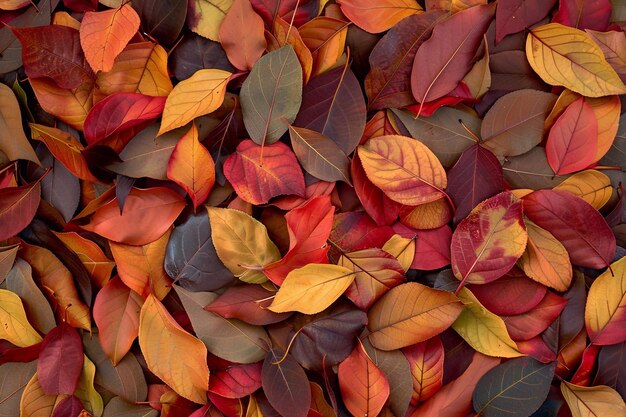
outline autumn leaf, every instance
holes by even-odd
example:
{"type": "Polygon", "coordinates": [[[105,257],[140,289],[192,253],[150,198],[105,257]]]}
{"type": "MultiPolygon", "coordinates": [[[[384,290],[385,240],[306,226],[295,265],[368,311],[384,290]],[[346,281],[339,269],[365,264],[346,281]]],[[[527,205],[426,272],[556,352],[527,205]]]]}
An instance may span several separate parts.
{"type": "Polygon", "coordinates": [[[579,172],[569,177],[559,184],[554,189],[566,191],[584,200],[599,211],[609,200],[613,191],[610,178],[605,174],[599,171],[592,169],[579,172]]]}
{"type": "Polygon", "coordinates": [[[40,201],[41,195],[41,184],[39,180],[32,183],[18,187],[8,187],[0,189],[0,229],[0,239],[5,239],[14,236],[25,228],[33,219],[40,201]]]}
{"type": "Polygon", "coordinates": [[[561,384],[561,392],[574,417],[583,417],[597,415],[601,415],[609,417],[617,417],[626,411],[626,405],[623,399],[616,391],[609,387],[605,386],[584,387],[563,381],[561,384]]]}
{"type": "Polygon", "coordinates": [[[0,150],[10,160],[27,159],[41,166],[41,164],[25,135],[21,123],[21,117],[18,102],[10,88],[4,84],[0,84],[0,129],[6,133],[0,136],[0,150]]]}
{"type": "Polygon", "coordinates": [[[413,390],[411,400],[412,405],[424,402],[433,396],[442,386],[444,366],[443,362],[444,358],[444,349],[441,341],[439,337],[434,337],[426,341],[422,342],[403,348],[402,352],[408,361],[411,369],[411,373],[413,381],[413,390]]]}
{"type": "Polygon", "coordinates": [[[264,24],[262,19],[254,10],[249,1],[243,0],[234,0],[228,10],[219,27],[219,41],[226,52],[230,62],[238,69],[244,71],[252,69],[254,65],[264,52],[267,46],[266,40],[264,34],[264,24]]]}
{"type": "Polygon", "coordinates": [[[417,2],[412,0],[386,0],[373,4],[365,0],[340,0],[338,3],[341,7],[342,12],[353,22],[358,26],[367,31],[373,33],[378,33],[383,32],[390,28],[403,19],[411,15],[423,12],[423,10],[417,2]]]}
{"type": "Polygon", "coordinates": [[[24,347],[30,346],[39,343],[42,339],[29,323],[27,319],[21,299],[14,293],[4,289],[0,289],[0,319],[2,326],[0,326],[0,338],[8,341],[17,346],[24,347]]]}
{"type": "Polygon", "coordinates": [[[66,323],[62,323],[50,331],[43,340],[37,368],[37,376],[44,392],[49,395],[66,394],[70,395],[74,393],[77,387],[83,366],[83,355],[82,342],[79,335],[73,327],[66,323]]]}

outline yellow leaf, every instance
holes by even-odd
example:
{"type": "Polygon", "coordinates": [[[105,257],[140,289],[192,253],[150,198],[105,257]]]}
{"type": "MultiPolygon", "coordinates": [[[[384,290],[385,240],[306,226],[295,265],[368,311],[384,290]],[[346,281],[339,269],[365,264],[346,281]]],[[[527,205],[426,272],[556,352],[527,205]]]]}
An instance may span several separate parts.
{"type": "Polygon", "coordinates": [[[287,276],[268,309],[276,313],[296,311],[306,314],[316,314],[327,308],[340,297],[355,279],[356,273],[352,270],[341,266],[330,264],[309,264],[304,267],[291,271],[287,276]]]}
{"type": "Polygon", "coordinates": [[[182,81],[176,85],[167,98],[163,114],[163,117],[158,135],[185,125],[197,117],[208,114],[218,109],[224,100],[227,84],[229,79],[232,74],[230,72],[217,69],[203,69],[198,71],[188,79],[182,81]]]}
{"type": "Polygon", "coordinates": [[[189,3],[187,21],[188,27],[194,32],[206,38],[219,42],[219,28],[234,0],[191,0],[189,3]]]}
{"type": "Polygon", "coordinates": [[[538,226],[526,218],[525,222],[528,235],[528,240],[525,252],[518,261],[518,265],[522,268],[525,274],[532,279],[558,291],[566,291],[570,286],[572,278],[572,268],[568,253],[564,246],[548,231],[538,226]]]}
{"type": "Polygon", "coordinates": [[[528,61],[536,73],[548,84],[562,86],[588,97],[598,97],[626,93],[626,87],[615,71],[606,60],[600,48],[583,31],[556,23],[550,23],[530,30],[526,44],[526,53],[528,61]]]}
{"type": "Polygon", "coordinates": [[[20,403],[20,416],[25,417],[50,417],[52,414],[54,409],[58,403],[68,396],[66,395],[47,395],[40,384],[36,372],[30,380],[23,391],[20,403]]]}
{"type": "Polygon", "coordinates": [[[257,401],[253,395],[249,395],[249,401],[246,413],[246,417],[263,417],[263,415],[257,401]]]}
{"type": "Polygon", "coordinates": [[[447,186],[447,179],[445,171],[439,160],[428,147],[415,139],[397,135],[388,135],[370,139],[362,146],[358,146],[358,153],[368,178],[390,198],[402,204],[415,206],[438,200],[444,197],[443,189],[447,186]]]}
{"type": "Polygon", "coordinates": [[[102,416],[104,407],[103,400],[100,394],[95,390],[94,383],[96,368],[92,361],[85,355],[84,355],[82,372],[74,395],[80,399],[85,409],[91,413],[94,417],[98,417],[102,416]]]}
{"type": "Polygon", "coordinates": [[[139,343],[149,370],[161,379],[180,395],[194,402],[202,404],[207,403],[207,395],[209,376],[209,370],[207,364],[207,349],[202,342],[182,329],[165,308],[153,295],[149,295],[140,312],[139,343]]]}
{"type": "Polygon", "coordinates": [[[626,405],[620,394],[613,389],[604,385],[589,387],[580,386],[564,381],[561,384],[561,392],[571,411],[573,417],[622,417],[626,415],[626,405]]]}
{"type": "Polygon", "coordinates": [[[518,351],[516,343],[510,337],[503,319],[487,310],[467,288],[462,288],[458,295],[465,306],[465,308],[452,326],[452,327],[469,345],[477,351],[489,356],[511,358],[525,355],[518,351]]]}
{"type": "Polygon", "coordinates": [[[0,289],[0,339],[4,339],[19,347],[29,347],[42,341],[41,337],[29,323],[21,299],[17,295],[10,291],[4,289],[0,289]]]}
{"type": "Polygon", "coordinates": [[[250,283],[262,283],[268,280],[262,271],[263,267],[282,258],[279,251],[269,237],[265,226],[261,223],[247,214],[237,210],[221,208],[207,207],[212,232],[211,236],[218,256],[224,265],[235,275],[243,281],[250,283]]]}
{"type": "Polygon", "coordinates": [[[382,249],[396,258],[400,263],[405,272],[409,269],[415,256],[415,240],[413,239],[405,238],[395,233],[383,246],[382,249]]]}
{"type": "Polygon", "coordinates": [[[603,173],[595,170],[586,170],[577,173],[569,177],[554,188],[568,192],[576,196],[581,198],[598,210],[606,204],[612,195],[613,190],[611,186],[611,182],[609,177],[603,173]]]}
{"type": "Polygon", "coordinates": [[[419,230],[429,230],[436,229],[445,225],[450,222],[454,214],[450,205],[446,198],[440,198],[440,199],[427,203],[414,206],[403,206],[399,212],[400,222],[406,226],[419,230]]]}

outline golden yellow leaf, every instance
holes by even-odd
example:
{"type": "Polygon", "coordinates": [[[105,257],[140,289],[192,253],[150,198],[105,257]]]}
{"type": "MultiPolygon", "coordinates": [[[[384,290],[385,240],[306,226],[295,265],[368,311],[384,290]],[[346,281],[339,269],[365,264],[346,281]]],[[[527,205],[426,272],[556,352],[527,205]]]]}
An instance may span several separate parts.
{"type": "Polygon", "coordinates": [[[605,59],[601,49],[581,30],[556,23],[549,23],[530,30],[526,44],[526,53],[528,61],[536,73],[548,84],[562,86],[588,97],[598,97],[626,93],[626,87],[615,71],[605,59]]]}
{"type": "Polygon", "coordinates": [[[268,309],[276,313],[296,311],[306,314],[316,314],[327,308],[341,296],[354,280],[356,276],[356,272],[348,268],[331,264],[309,264],[304,267],[291,271],[287,276],[268,309]]]}
{"type": "Polygon", "coordinates": [[[405,272],[409,269],[415,256],[415,240],[413,239],[405,238],[395,233],[383,246],[382,249],[396,258],[400,263],[405,272]]]}
{"type": "Polygon", "coordinates": [[[246,417],[263,417],[262,411],[261,410],[256,399],[253,395],[250,395],[247,409],[246,413],[246,417]]]}
{"type": "Polygon", "coordinates": [[[202,404],[208,403],[206,395],[208,390],[209,372],[207,364],[207,349],[202,342],[182,329],[156,297],[149,295],[140,312],[139,343],[149,369],[180,395],[194,402],[202,404]]]}
{"type": "Polygon", "coordinates": [[[243,281],[250,283],[264,283],[267,279],[261,268],[282,258],[277,247],[270,239],[264,225],[244,212],[233,209],[207,207],[212,232],[211,236],[218,256],[224,265],[235,275],[243,281]]]}
{"type": "Polygon", "coordinates": [[[521,199],[525,196],[533,192],[535,190],[529,189],[515,189],[511,190],[511,192],[513,195],[519,199],[521,199]]]}
{"type": "Polygon", "coordinates": [[[0,339],[6,340],[19,347],[29,347],[42,341],[41,337],[30,324],[28,321],[23,304],[19,296],[12,292],[4,289],[0,289],[0,339]]]}
{"type": "Polygon", "coordinates": [[[613,191],[609,177],[603,173],[596,170],[586,170],[577,173],[569,177],[554,188],[568,192],[576,196],[581,198],[590,204],[595,208],[599,210],[607,203],[611,196],[613,191]]]}
{"type": "Polygon", "coordinates": [[[100,394],[95,390],[94,383],[96,368],[92,361],[85,355],[84,355],[82,372],[74,395],[80,399],[85,409],[91,413],[94,417],[98,417],[102,416],[104,407],[103,400],[100,394]]]}
{"type": "Polygon", "coordinates": [[[622,417],[626,415],[626,405],[620,394],[613,389],[604,385],[589,387],[579,386],[562,380],[561,387],[561,392],[571,411],[573,417],[622,417]]]}
{"type": "Polygon", "coordinates": [[[572,278],[572,268],[568,253],[565,247],[548,231],[538,226],[528,219],[525,219],[526,228],[528,235],[528,240],[525,252],[518,261],[518,264],[523,270],[526,275],[536,281],[559,291],[566,291],[570,286],[572,278]]]}
{"type": "Polygon", "coordinates": [[[219,28],[234,0],[190,0],[188,9],[187,24],[190,30],[206,38],[219,42],[219,28]]]}
{"type": "Polygon", "coordinates": [[[74,18],[66,12],[62,11],[59,12],[55,12],[52,17],[52,24],[65,26],[75,28],[73,29],[80,30],[80,22],[74,18]]]}
{"type": "Polygon", "coordinates": [[[232,73],[223,70],[215,69],[203,69],[198,71],[188,79],[184,80],[177,84],[168,96],[164,107],[163,117],[158,135],[185,125],[197,117],[208,114],[218,109],[224,101],[227,83],[232,73]]]}
{"type": "Polygon", "coordinates": [[[467,288],[462,288],[458,295],[465,307],[455,322],[452,327],[469,345],[477,351],[489,356],[510,358],[515,357],[524,356],[524,354],[519,352],[516,344],[509,335],[503,319],[487,310],[467,288]]]}
{"type": "Polygon", "coordinates": [[[429,230],[438,228],[443,226],[450,222],[454,214],[452,209],[447,199],[443,198],[427,203],[415,206],[403,206],[399,212],[400,222],[406,226],[419,230],[429,230]]]}
{"type": "Polygon", "coordinates": [[[298,28],[303,41],[311,52],[313,59],[313,66],[312,75],[313,77],[329,70],[337,65],[339,60],[344,53],[349,23],[326,16],[319,16],[309,21],[298,28]]]}
{"type": "Polygon", "coordinates": [[[47,395],[43,390],[36,373],[35,373],[30,380],[23,391],[20,403],[20,416],[25,417],[50,417],[52,414],[54,409],[58,403],[68,396],[66,395],[47,395]]]}

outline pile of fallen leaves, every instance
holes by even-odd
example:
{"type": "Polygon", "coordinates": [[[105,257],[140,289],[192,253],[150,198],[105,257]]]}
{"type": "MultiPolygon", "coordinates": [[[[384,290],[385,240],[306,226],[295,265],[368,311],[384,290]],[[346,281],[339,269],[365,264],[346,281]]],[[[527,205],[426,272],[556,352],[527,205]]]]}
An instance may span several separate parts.
{"type": "Polygon", "coordinates": [[[618,0],[304,0],[0,0],[0,325],[0,417],[26,417],[281,417],[504,417],[626,417],[626,221],[622,183],[626,161],[626,123],[621,117],[626,77],[626,3],[618,0]]]}

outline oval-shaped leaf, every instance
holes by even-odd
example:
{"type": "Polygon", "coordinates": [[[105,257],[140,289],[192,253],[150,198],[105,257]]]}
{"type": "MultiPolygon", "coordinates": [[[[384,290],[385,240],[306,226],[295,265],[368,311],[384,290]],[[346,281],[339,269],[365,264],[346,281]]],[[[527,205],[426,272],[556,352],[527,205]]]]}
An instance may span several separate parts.
{"type": "Polygon", "coordinates": [[[432,397],[442,386],[444,367],[444,349],[441,341],[439,337],[435,337],[425,341],[403,348],[402,351],[409,363],[413,382],[413,390],[410,404],[415,405],[425,401],[432,397]]]}
{"type": "Polygon", "coordinates": [[[30,224],[34,217],[41,199],[41,186],[39,180],[34,183],[18,187],[9,187],[0,189],[0,240],[6,239],[16,235],[30,224]]]}
{"type": "Polygon", "coordinates": [[[19,347],[27,347],[39,343],[43,340],[28,321],[21,299],[14,293],[4,289],[0,289],[0,339],[6,340],[19,347]]]}
{"type": "Polygon", "coordinates": [[[219,40],[227,55],[230,62],[238,69],[244,71],[250,70],[259,59],[265,51],[267,45],[264,33],[264,23],[262,19],[254,10],[249,1],[243,0],[234,0],[227,12],[219,27],[219,40]]]}
{"type": "Polygon", "coordinates": [[[311,393],[308,379],[304,371],[298,363],[289,355],[279,350],[275,349],[270,351],[263,362],[262,373],[262,382],[263,390],[271,406],[275,409],[282,415],[287,415],[295,417],[307,417],[311,402],[311,393]],[[284,355],[288,355],[283,360],[282,359],[284,355]]]}
{"type": "Polygon", "coordinates": [[[49,395],[54,395],[63,394],[72,395],[76,390],[83,367],[83,356],[82,341],[80,336],[75,329],[66,323],[62,323],[49,332],[45,337],[42,344],[37,367],[37,373],[39,381],[44,392],[49,395]]]}
{"type": "Polygon", "coordinates": [[[573,417],[592,417],[594,416],[619,417],[626,413],[626,405],[623,399],[616,391],[609,387],[605,386],[584,387],[563,381],[561,384],[561,392],[572,413],[573,417]]]}

